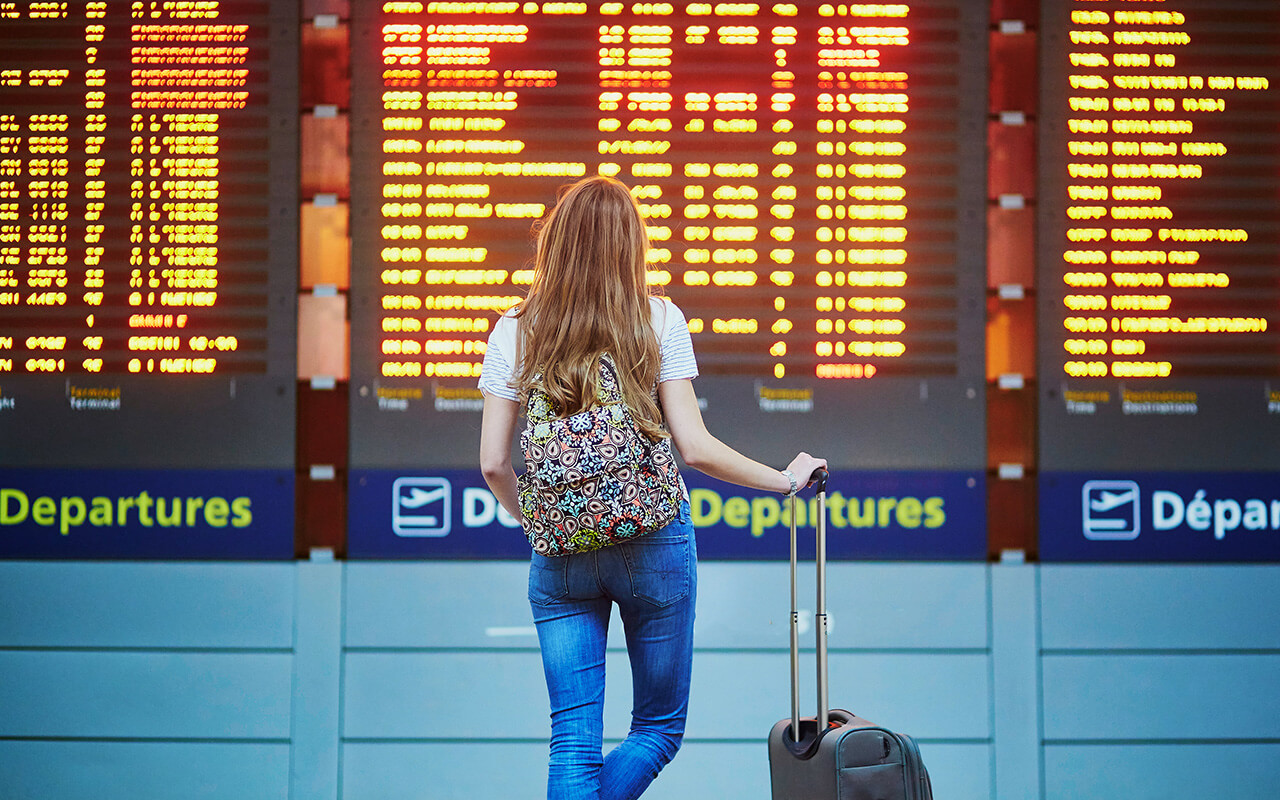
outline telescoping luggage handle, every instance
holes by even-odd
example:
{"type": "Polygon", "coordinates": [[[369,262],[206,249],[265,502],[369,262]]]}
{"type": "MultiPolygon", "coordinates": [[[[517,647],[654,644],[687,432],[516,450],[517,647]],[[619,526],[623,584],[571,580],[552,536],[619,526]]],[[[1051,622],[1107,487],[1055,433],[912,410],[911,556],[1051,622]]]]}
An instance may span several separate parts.
{"type": "MultiPolygon", "coordinates": [[[[818,715],[816,731],[821,732],[827,728],[829,711],[828,698],[826,584],[826,485],[829,474],[828,470],[821,467],[814,471],[809,481],[815,484],[817,494],[816,535],[816,606],[814,621],[816,632],[817,692],[818,715]]],[[[797,499],[794,494],[791,498],[790,517],[790,612],[791,698],[791,734],[793,741],[800,742],[799,702],[799,617],[797,595],[797,499]]]]}

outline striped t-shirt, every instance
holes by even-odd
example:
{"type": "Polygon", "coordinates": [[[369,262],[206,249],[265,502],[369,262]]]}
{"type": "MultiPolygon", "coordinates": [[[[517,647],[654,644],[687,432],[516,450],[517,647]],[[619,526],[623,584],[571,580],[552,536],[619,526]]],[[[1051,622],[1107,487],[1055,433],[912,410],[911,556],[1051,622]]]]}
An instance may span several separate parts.
{"type": "MultiPolygon", "coordinates": [[[[698,374],[697,366],[686,319],[678,307],[664,297],[650,297],[652,325],[660,343],[660,366],[658,382],[696,378],[698,374]]],[[[515,361],[518,320],[508,313],[499,318],[489,336],[478,387],[487,395],[518,401],[518,392],[512,385],[516,379],[518,366],[515,361]]]]}

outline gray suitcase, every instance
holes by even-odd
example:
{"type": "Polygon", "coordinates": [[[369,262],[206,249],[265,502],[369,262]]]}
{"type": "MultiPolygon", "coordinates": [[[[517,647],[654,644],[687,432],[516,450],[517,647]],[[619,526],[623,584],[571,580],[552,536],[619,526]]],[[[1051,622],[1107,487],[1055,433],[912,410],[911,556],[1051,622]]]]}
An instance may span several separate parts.
{"type": "Polygon", "coordinates": [[[930,780],[914,740],[843,710],[828,708],[826,581],[826,470],[815,472],[817,491],[817,604],[815,612],[818,710],[815,718],[799,718],[799,649],[797,596],[796,499],[792,497],[790,555],[791,600],[790,642],[791,664],[791,718],[778,721],[769,733],[768,746],[773,800],[933,800],[930,780]]]}

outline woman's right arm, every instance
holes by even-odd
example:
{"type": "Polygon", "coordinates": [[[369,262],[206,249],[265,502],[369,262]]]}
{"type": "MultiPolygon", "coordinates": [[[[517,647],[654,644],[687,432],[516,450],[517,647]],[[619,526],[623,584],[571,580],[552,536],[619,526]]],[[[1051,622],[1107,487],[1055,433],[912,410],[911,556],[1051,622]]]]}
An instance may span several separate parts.
{"type": "MultiPolygon", "coordinates": [[[[690,380],[673,380],[659,383],[659,396],[666,422],[676,448],[687,465],[717,479],[752,488],[786,494],[790,488],[790,482],[782,472],[745,456],[722,442],[706,429],[692,384],[690,380]]],[[[826,466],[826,460],[800,452],[788,466],[800,486],[804,486],[815,469],[826,466]]]]}
{"type": "Polygon", "coordinates": [[[517,478],[511,465],[512,441],[518,420],[519,406],[517,402],[486,394],[482,416],[480,451],[480,463],[482,472],[487,484],[503,508],[515,519],[520,519],[517,478]]]}

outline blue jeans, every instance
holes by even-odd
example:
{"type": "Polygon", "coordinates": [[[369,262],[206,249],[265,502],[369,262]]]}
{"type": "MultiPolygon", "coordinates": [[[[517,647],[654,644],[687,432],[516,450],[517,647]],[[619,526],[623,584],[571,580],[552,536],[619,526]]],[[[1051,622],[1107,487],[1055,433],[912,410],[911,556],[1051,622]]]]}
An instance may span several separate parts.
{"type": "Polygon", "coordinates": [[[551,733],[547,800],[632,800],[639,797],[678,750],[683,736],[688,704],[696,583],[696,552],[689,507],[685,502],[677,519],[662,529],[629,542],[586,553],[550,558],[533,554],[529,582],[529,598],[538,632],[551,710],[551,733]],[[625,632],[633,682],[633,706],[630,732],[625,739],[602,758],[606,641],[613,602],[618,605],[625,632]]]}

